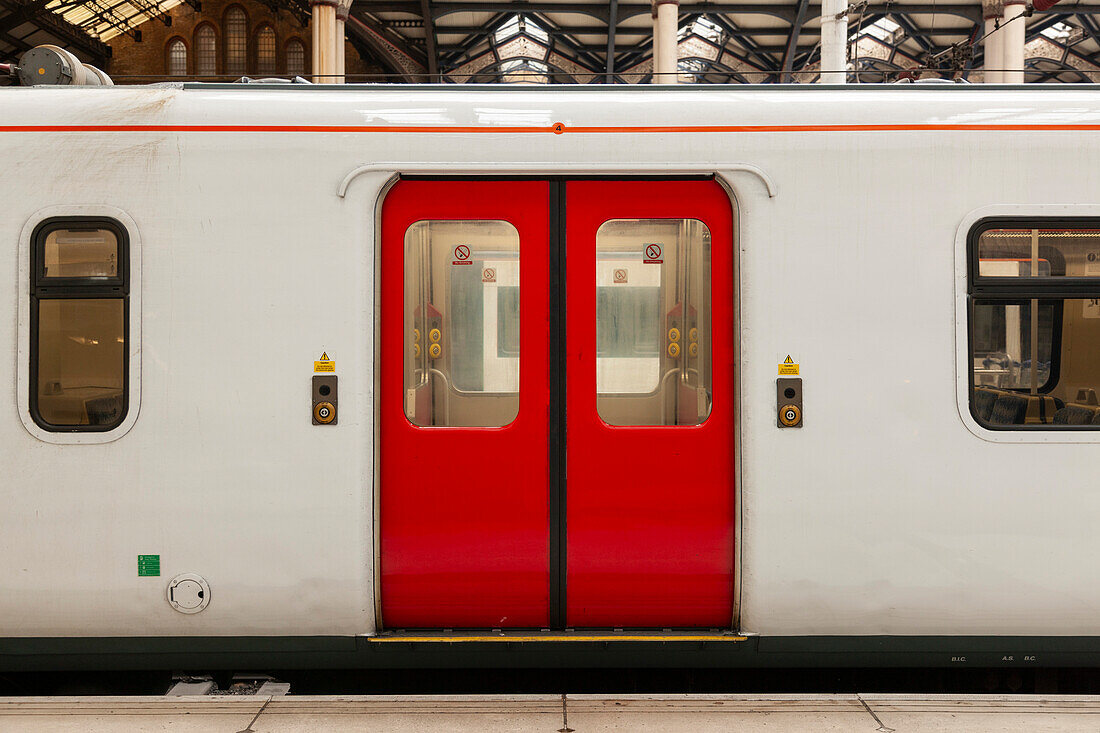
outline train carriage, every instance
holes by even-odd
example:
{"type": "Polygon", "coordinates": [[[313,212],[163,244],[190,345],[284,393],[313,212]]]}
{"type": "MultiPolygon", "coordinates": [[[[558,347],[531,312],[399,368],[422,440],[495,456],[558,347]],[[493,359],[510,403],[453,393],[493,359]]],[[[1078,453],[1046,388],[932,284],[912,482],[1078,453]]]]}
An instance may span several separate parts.
{"type": "Polygon", "coordinates": [[[1,318],[0,464],[0,668],[160,666],[755,665],[915,664],[953,666],[1094,664],[1100,649],[1094,452],[1100,439],[1100,204],[1090,203],[1100,168],[1100,96],[1087,89],[953,86],[554,88],[158,84],[150,87],[14,88],[0,92],[0,164],[8,183],[0,226],[7,315],[1,318]]]}

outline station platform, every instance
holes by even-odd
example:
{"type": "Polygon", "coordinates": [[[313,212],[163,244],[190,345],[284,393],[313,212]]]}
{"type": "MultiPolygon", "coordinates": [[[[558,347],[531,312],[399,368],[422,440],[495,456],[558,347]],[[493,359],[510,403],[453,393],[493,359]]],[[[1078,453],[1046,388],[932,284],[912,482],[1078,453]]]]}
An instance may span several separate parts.
{"type": "Polygon", "coordinates": [[[839,695],[618,695],[408,696],[311,696],[213,695],[189,697],[38,697],[0,698],[0,731],[7,733],[107,733],[139,731],[205,733],[301,733],[358,731],[502,733],[506,731],[561,733],[656,731],[666,733],[847,731],[877,733],[965,730],[969,733],[1001,731],[1095,731],[1100,729],[1100,696],[1026,695],[995,696],[843,694],[839,695]]]}

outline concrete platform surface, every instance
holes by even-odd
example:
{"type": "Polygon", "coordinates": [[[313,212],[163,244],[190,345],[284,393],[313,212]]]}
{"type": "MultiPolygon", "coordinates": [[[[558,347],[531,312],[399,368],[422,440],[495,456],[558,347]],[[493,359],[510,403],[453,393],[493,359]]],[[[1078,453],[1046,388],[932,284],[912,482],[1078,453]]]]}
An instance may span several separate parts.
{"type": "Polygon", "coordinates": [[[320,733],[369,730],[402,733],[529,731],[535,733],[658,731],[665,733],[848,731],[874,733],[900,733],[957,730],[978,733],[1009,731],[1100,731],[1100,696],[992,696],[855,694],[829,695],[739,695],[628,695],[410,696],[245,696],[223,695],[192,697],[38,697],[0,698],[0,731],[7,733],[113,733],[125,731],[208,733],[320,733]]]}

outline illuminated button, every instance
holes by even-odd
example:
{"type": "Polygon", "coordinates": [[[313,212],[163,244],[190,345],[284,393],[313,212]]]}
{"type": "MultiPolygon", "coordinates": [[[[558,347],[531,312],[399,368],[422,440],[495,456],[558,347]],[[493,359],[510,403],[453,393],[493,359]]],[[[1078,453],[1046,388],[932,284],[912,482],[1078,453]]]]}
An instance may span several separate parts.
{"type": "Polygon", "coordinates": [[[669,341],[675,342],[679,341],[681,335],[678,328],[673,327],[669,329],[668,333],[668,337],[669,341]]]}
{"type": "Polygon", "coordinates": [[[789,404],[781,407],[779,413],[779,418],[782,425],[786,427],[791,427],[795,426],[800,422],[801,414],[799,408],[794,405],[789,404]]]}
{"type": "Polygon", "coordinates": [[[434,359],[440,357],[442,352],[441,346],[437,343],[432,343],[429,348],[429,356],[434,359]]]}
{"type": "Polygon", "coordinates": [[[414,329],[414,343],[418,344],[420,341],[421,337],[421,333],[419,329],[417,328],[418,329],[414,329]]]}
{"type": "Polygon", "coordinates": [[[421,348],[419,344],[418,343],[414,343],[414,356],[418,358],[421,354],[421,348]]]}
{"type": "Polygon", "coordinates": [[[677,358],[680,354],[680,348],[679,344],[673,342],[669,343],[667,351],[669,356],[672,358],[677,358]]]}
{"type": "Polygon", "coordinates": [[[438,343],[441,339],[441,332],[439,328],[432,328],[429,332],[429,339],[433,344],[438,343]]]}
{"type": "Polygon", "coordinates": [[[335,408],[330,402],[319,402],[314,409],[314,416],[318,423],[327,424],[332,422],[335,418],[336,413],[335,408]]]}
{"type": "Polygon", "coordinates": [[[694,327],[689,330],[689,339],[694,342],[698,340],[698,328],[694,327]]]}
{"type": "Polygon", "coordinates": [[[699,351],[699,347],[697,343],[691,343],[688,348],[689,355],[693,357],[697,356],[699,351]]]}

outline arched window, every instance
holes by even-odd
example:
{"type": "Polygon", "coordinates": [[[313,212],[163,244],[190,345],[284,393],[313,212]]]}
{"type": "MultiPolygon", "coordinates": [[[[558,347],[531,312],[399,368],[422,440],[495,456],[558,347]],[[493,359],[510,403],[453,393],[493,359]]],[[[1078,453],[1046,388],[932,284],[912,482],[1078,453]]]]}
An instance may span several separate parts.
{"type": "Polygon", "coordinates": [[[276,64],[276,39],[273,27],[265,26],[257,34],[256,42],[257,68],[257,75],[273,75],[277,73],[276,64]]]}
{"type": "Polygon", "coordinates": [[[187,50],[185,42],[179,38],[175,38],[169,42],[167,51],[168,63],[168,74],[171,76],[185,76],[187,73],[187,50]]]}
{"type": "Polygon", "coordinates": [[[305,59],[305,49],[304,44],[299,40],[293,39],[286,44],[286,56],[287,74],[291,76],[302,76],[306,74],[305,59]]]}
{"type": "Polygon", "coordinates": [[[228,10],[225,17],[224,31],[226,50],[226,73],[232,75],[242,75],[246,73],[247,59],[247,18],[242,8],[234,6],[228,10]]]}
{"type": "Polygon", "coordinates": [[[195,71],[198,76],[213,76],[217,73],[216,68],[216,41],[214,29],[209,25],[203,25],[198,28],[195,35],[196,58],[195,71]]]}

